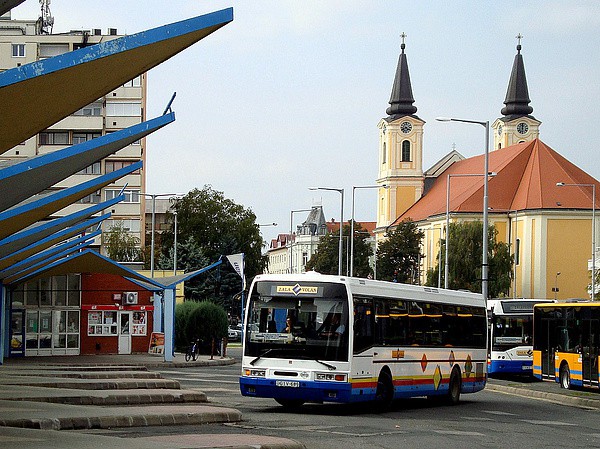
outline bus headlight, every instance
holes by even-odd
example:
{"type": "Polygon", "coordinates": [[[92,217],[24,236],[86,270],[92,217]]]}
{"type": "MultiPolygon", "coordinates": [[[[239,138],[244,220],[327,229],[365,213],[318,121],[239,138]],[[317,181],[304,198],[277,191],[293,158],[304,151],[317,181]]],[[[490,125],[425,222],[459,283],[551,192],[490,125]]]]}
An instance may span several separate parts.
{"type": "Polygon", "coordinates": [[[263,377],[263,379],[266,375],[266,370],[262,369],[246,369],[245,372],[245,376],[252,377],[263,377]]]}
{"type": "Polygon", "coordinates": [[[315,373],[315,379],[318,381],[332,381],[345,382],[347,378],[346,374],[323,373],[315,373]]]}

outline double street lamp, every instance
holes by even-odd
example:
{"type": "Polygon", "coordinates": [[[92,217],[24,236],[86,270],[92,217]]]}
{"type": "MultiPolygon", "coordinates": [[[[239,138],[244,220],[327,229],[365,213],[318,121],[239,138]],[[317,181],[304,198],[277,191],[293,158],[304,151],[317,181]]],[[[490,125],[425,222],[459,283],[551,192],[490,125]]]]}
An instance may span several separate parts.
{"type": "Polygon", "coordinates": [[[556,185],[558,187],[568,186],[575,187],[592,187],[592,257],[591,280],[591,299],[594,300],[595,298],[595,271],[596,235],[595,213],[596,193],[596,184],[576,183],[571,183],[557,182],[556,185]]]}
{"type": "MultiPolygon", "coordinates": [[[[483,243],[482,266],[482,294],[486,302],[488,299],[488,219],[488,176],[484,176],[483,213],[483,243]]],[[[489,174],[489,142],[490,126],[489,121],[479,121],[454,118],[439,117],[435,120],[446,122],[452,121],[455,122],[469,123],[481,125],[485,128],[485,142],[484,165],[483,174],[489,174]]]]}
{"type": "Polygon", "coordinates": [[[319,187],[312,187],[308,190],[318,190],[337,191],[341,196],[341,205],[340,220],[339,227],[340,225],[339,238],[339,257],[338,272],[338,276],[342,276],[342,270],[343,248],[343,230],[342,232],[343,224],[343,216],[344,194],[344,189],[333,188],[319,187]]]}
{"type": "Polygon", "coordinates": [[[177,197],[177,194],[153,194],[143,193],[144,197],[149,197],[152,199],[151,220],[151,253],[150,270],[151,272],[150,277],[153,278],[154,276],[154,253],[155,247],[154,249],[155,243],[155,211],[156,205],[155,201],[157,197],[177,197]]]}

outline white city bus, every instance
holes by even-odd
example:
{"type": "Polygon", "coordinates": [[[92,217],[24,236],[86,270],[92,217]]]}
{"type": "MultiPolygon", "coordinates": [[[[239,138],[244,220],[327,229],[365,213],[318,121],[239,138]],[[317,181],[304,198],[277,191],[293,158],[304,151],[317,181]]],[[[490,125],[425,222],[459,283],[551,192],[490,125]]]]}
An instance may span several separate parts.
{"type": "Polygon", "coordinates": [[[297,275],[258,275],[252,283],[245,313],[245,330],[240,387],[242,395],[273,398],[283,406],[294,407],[307,402],[337,402],[378,401],[383,405],[389,405],[393,399],[416,396],[446,399],[449,403],[457,403],[461,394],[483,390],[486,381],[487,331],[486,307],[482,296],[478,294],[364,279],[306,273],[297,275]]]}
{"type": "Polygon", "coordinates": [[[533,358],[533,348],[532,344],[533,332],[533,312],[534,304],[553,301],[544,299],[494,299],[488,301],[488,315],[490,323],[490,351],[488,361],[488,372],[490,376],[501,374],[532,374],[533,358]]]}

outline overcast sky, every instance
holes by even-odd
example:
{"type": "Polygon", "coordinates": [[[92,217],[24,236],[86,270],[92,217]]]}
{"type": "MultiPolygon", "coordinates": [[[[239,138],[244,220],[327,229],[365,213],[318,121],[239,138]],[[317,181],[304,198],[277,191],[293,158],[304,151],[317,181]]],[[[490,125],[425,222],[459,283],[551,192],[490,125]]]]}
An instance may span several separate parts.
{"type": "MultiPolygon", "coordinates": [[[[345,188],[345,220],[350,219],[352,186],[374,185],[378,167],[378,121],[385,116],[400,49],[400,34],[405,31],[407,55],[417,115],[424,120],[424,169],[429,168],[455,146],[467,158],[484,152],[484,128],[474,125],[435,122],[435,116],[449,116],[493,122],[500,115],[516,50],[516,34],[522,33],[523,55],[534,117],[541,121],[540,136],[545,143],[596,178],[600,178],[600,156],[598,146],[600,94],[600,1],[471,1],[283,0],[263,1],[53,0],[51,4],[55,33],[74,29],[117,28],[120,33],[133,33],[233,6],[234,21],[148,73],[148,119],[161,114],[174,91],[176,122],[147,138],[147,184],[149,193],[184,193],[207,184],[256,213],[259,224],[276,222],[279,226],[261,228],[266,241],[290,230],[290,211],[322,203],[327,219],[340,219],[340,194],[308,191],[309,186],[345,188]]],[[[376,221],[375,190],[356,190],[356,220],[376,221]]],[[[28,0],[12,11],[13,18],[35,18],[40,14],[38,1],[28,0]]],[[[294,230],[306,214],[294,213],[294,230]]]]}

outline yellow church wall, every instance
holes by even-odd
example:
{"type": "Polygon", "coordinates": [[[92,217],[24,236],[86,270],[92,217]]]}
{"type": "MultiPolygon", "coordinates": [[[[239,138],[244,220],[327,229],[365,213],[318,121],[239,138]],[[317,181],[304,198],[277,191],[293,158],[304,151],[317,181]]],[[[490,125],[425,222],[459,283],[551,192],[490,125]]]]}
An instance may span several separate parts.
{"type": "Polygon", "coordinates": [[[504,219],[504,221],[493,221],[492,223],[498,232],[496,237],[497,241],[501,242],[508,243],[508,228],[507,223],[504,219]]]}
{"type": "MultiPolygon", "coordinates": [[[[405,212],[407,209],[413,205],[416,199],[416,188],[413,186],[397,186],[396,189],[396,202],[395,207],[396,215],[398,216],[405,212]]],[[[396,217],[390,217],[393,221],[396,217]]]]}
{"type": "Polygon", "coordinates": [[[528,263],[529,265],[528,269],[529,269],[529,292],[525,296],[532,297],[538,296],[532,293],[535,292],[536,278],[535,280],[536,266],[536,261],[535,257],[536,251],[536,219],[531,219],[530,230],[530,240],[529,257],[527,261],[523,257],[523,263],[528,263]]]}
{"type": "Polygon", "coordinates": [[[572,219],[547,219],[547,239],[546,290],[548,298],[555,298],[552,289],[556,281],[556,273],[560,272],[557,283],[559,290],[557,294],[557,299],[577,298],[588,298],[587,286],[590,281],[588,268],[588,261],[591,257],[591,219],[572,219]]]}

